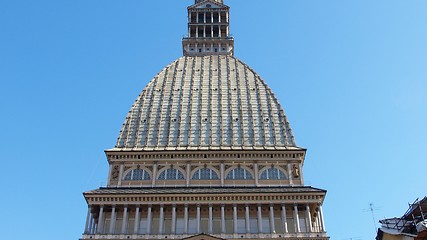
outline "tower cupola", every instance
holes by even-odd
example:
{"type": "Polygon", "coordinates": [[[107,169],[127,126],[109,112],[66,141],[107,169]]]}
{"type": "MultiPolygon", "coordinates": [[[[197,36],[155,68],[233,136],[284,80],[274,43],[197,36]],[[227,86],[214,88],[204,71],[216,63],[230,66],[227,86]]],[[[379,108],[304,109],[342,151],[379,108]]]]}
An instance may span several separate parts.
{"type": "Polygon", "coordinates": [[[195,4],[188,7],[188,34],[182,41],[184,56],[194,56],[217,55],[233,55],[234,51],[234,39],[231,37],[229,27],[229,7],[223,3],[223,0],[195,0],[195,4]]]}

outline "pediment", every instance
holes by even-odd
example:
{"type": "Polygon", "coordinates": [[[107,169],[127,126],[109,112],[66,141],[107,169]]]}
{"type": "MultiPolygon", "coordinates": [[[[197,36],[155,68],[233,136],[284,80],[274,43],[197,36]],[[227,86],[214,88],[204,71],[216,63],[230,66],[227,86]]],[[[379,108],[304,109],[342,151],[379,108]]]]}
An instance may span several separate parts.
{"type": "Polygon", "coordinates": [[[193,5],[188,8],[203,9],[210,8],[214,9],[227,8],[229,7],[225,5],[214,1],[207,0],[193,5]]]}
{"type": "Polygon", "coordinates": [[[202,233],[202,234],[195,235],[190,237],[184,238],[182,239],[189,240],[224,240],[224,239],[216,237],[206,234],[202,233]]]}

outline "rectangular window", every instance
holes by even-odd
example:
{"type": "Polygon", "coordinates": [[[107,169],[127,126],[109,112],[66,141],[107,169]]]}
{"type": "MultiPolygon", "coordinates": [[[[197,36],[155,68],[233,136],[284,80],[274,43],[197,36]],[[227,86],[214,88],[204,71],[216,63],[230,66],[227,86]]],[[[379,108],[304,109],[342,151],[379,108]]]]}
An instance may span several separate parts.
{"type": "Polygon", "coordinates": [[[145,219],[141,219],[140,221],[139,230],[139,234],[146,234],[147,232],[147,225],[148,223],[146,217],[145,219]]]}
{"type": "Polygon", "coordinates": [[[283,225],[280,217],[275,216],[274,223],[275,221],[275,229],[276,233],[284,233],[283,227],[282,227],[283,225]]]}
{"type": "Polygon", "coordinates": [[[189,227],[188,232],[189,234],[193,234],[197,233],[197,221],[195,217],[193,219],[193,217],[189,219],[188,229],[189,227]]]}
{"type": "Polygon", "coordinates": [[[263,229],[262,233],[271,233],[270,222],[268,217],[263,217],[262,220],[262,231],[263,229]]]}
{"type": "Polygon", "coordinates": [[[151,234],[159,234],[159,218],[157,217],[153,217],[152,221],[151,230],[151,234]]]}
{"type": "Polygon", "coordinates": [[[127,232],[128,234],[132,234],[134,233],[134,229],[135,219],[133,218],[129,218],[128,224],[127,227],[127,232]]]}
{"type": "Polygon", "coordinates": [[[213,233],[217,234],[221,233],[221,219],[219,218],[214,218],[213,221],[213,233]]]}
{"type": "Polygon", "coordinates": [[[237,233],[246,233],[245,219],[237,219],[237,233]]]}
{"type": "Polygon", "coordinates": [[[256,217],[252,217],[251,219],[250,217],[250,232],[253,233],[258,233],[259,229],[258,231],[258,221],[256,217]]]}
{"type": "Polygon", "coordinates": [[[122,218],[117,218],[115,224],[115,231],[116,235],[118,233],[122,233],[121,229],[122,231],[123,218],[121,217],[122,218]]]}
{"type": "Polygon", "coordinates": [[[184,233],[184,229],[185,223],[184,218],[177,218],[176,225],[176,234],[182,234],[184,233]]]}
{"type": "Polygon", "coordinates": [[[291,233],[296,233],[296,227],[294,219],[292,216],[287,216],[287,220],[288,232],[291,233]]]}

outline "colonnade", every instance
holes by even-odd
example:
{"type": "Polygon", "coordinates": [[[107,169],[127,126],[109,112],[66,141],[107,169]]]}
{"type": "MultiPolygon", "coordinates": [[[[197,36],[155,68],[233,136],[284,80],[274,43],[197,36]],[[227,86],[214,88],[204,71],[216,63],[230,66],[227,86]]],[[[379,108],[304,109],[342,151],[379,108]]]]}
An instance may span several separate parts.
{"type": "Polygon", "coordinates": [[[189,23],[228,23],[229,21],[229,12],[227,11],[212,11],[206,12],[208,11],[204,11],[202,12],[189,12],[188,16],[189,20],[188,18],[189,23]],[[221,14],[222,13],[224,13],[224,19],[222,19],[221,14]],[[195,21],[192,20],[192,19],[195,14],[195,21]],[[202,21],[200,21],[200,15],[202,15],[202,21]],[[210,17],[208,17],[207,13],[209,13],[210,17]],[[217,17],[214,16],[216,15],[217,17]]]}
{"type": "Polygon", "coordinates": [[[184,204],[186,205],[144,205],[140,206],[116,205],[107,206],[103,205],[97,206],[89,206],[88,211],[85,229],[85,234],[138,234],[161,235],[191,235],[200,233],[217,234],[273,234],[308,233],[321,233],[326,231],[324,225],[322,210],[321,206],[316,206],[317,209],[313,212],[310,204],[298,205],[280,204],[246,205],[239,204],[229,205],[212,205],[214,204],[202,205],[199,204],[193,205],[184,204]]]}

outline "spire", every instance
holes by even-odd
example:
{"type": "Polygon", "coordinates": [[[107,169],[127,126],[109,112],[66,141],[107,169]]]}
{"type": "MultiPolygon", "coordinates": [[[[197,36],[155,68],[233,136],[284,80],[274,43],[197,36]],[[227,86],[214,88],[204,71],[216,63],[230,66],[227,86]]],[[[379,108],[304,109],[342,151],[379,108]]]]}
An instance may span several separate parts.
{"type": "MultiPolygon", "coordinates": [[[[195,0],[195,4],[206,1],[207,0],[195,0]]],[[[223,4],[223,0],[212,0],[212,2],[217,2],[223,4]]]]}
{"type": "Polygon", "coordinates": [[[188,7],[188,35],[182,39],[183,53],[186,56],[226,55],[233,55],[234,51],[234,39],[231,37],[229,29],[229,7],[223,3],[223,0],[195,0],[195,4],[188,7]]]}

